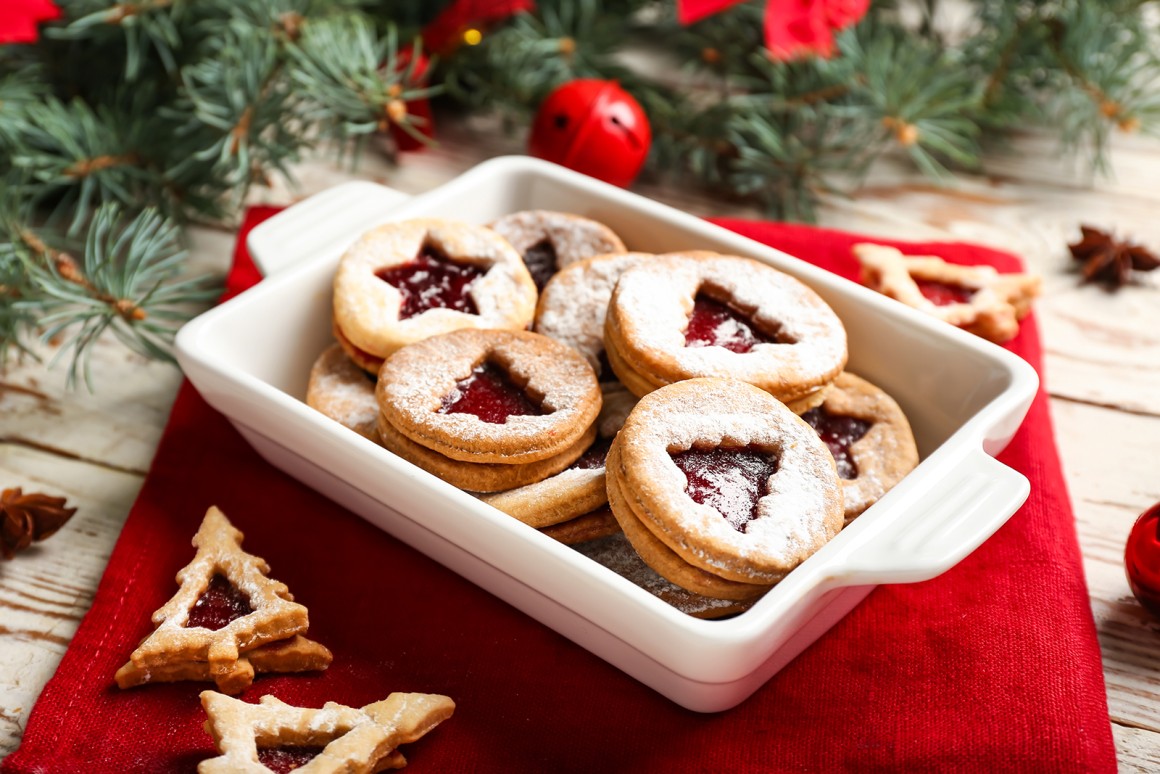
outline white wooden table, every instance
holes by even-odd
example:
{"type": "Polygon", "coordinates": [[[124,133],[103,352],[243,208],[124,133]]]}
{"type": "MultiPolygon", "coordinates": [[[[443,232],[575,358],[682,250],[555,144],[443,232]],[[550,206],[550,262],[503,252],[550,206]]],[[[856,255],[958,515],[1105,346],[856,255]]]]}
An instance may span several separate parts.
{"type": "MultiPolygon", "coordinates": [[[[989,178],[964,179],[948,189],[935,188],[902,164],[882,163],[854,200],[831,200],[821,211],[822,224],[886,237],[971,240],[1018,253],[1044,278],[1044,294],[1035,307],[1045,342],[1046,378],[1066,475],[1075,507],[1093,608],[1101,643],[1114,733],[1122,771],[1160,771],[1160,624],[1134,602],[1123,574],[1123,541],[1138,514],[1160,499],[1160,270],[1113,295],[1095,286],[1080,287],[1065,244],[1077,237],[1079,222],[1110,228],[1160,250],[1160,142],[1118,137],[1112,154],[1117,180],[1087,181],[1043,138],[1025,137],[989,162],[989,178]]],[[[56,667],[90,602],[115,540],[146,473],[181,378],[174,367],[144,361],[109,342],[102,342],[94,359],[95,393],[65,390],[63,370],[25,362],[0,375],[0,484],[63,495],[80,511],[54,538],[0,565],[0,757],[16,748],[33,702],[56,667]]],[[[406,156],[396,169],[367,153],[358,174],[415,194],[445,181],[491,154],[520,151],[519,145],[479,124],[440,127],[440,148],[406,156]]],[[[757,212],[714,201],[687,190],[641,183],[635,190],[698,214],[756,216],[757,212]]],[[[232,247],[232,232],[202,228],[194,232],[192,270],[225,271],[232,247]]],[[[299,168],[299,189],[263,191],[260,199],[281,204],[352,176],[316,161],[299,168]]]]}

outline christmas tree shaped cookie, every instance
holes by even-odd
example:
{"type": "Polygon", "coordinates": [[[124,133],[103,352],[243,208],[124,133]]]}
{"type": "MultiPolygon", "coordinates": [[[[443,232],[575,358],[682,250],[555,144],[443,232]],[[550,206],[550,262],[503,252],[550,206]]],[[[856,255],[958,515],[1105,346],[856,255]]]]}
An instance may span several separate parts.
{"type": "Polygon", "coordinates": [[[384,700],[359,708],[328,702],[320,709],[295,707],[267,694],[255,705],[211,691],[203,691],[200,698],[208,717],[206,727],[222,755],[200,762],[198,774],[267,774],[271,771],[297,771],[301,774],[362,773],[402,767],[406,762],[397,746],[417,740],[452,714],[456,705],[450,698],[438,694],[394,693],[384,700]]]}
{"type": "Polygon", "coordinates": [[[1034,275],[1017,273],[1001,274],[988,265],[966,266],[951,264],[936,256],[907,256],[894,247],[864,243],[854,245],[853,251],[860,263],[863,284],[899,301],[996,343],[1003,343],[1018,334],[1020,321],[1030,312],[1032,299],[1040,292],[1040,278],[1034,275]]]}
{"type": "Polygon", "coordinates": [[[243,536],[217,507],[210,507],[192,542],[198,550],[193,560],[176,574],[180,587],[175,595],[151,617],[156,628],[137,648],[115,676],[120,687],[178,680],[213,680],[221,691],[237,693],[249,686],[256,672],[292,672],[325,669],[332,657],[325,647],[302,636],[308,626],[307,608],[295,602],[286,585],[268,577],[269,567],[265,560],[241,550],[243,536]]]}

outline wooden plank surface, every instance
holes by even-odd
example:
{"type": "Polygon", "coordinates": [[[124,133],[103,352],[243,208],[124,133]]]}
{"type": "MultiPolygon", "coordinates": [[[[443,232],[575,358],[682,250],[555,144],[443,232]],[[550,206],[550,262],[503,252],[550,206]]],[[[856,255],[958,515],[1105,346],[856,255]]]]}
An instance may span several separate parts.
{"type": "MultiPolygon", "coordinates": [[[[1101,645],[1118,756],[1123,772],[1160,770],[1160,623],[1135,604],[1124,577],[1122,555],[1127,531],[1140,512],[1160,499],[1155,461],[1160,445],[1160,271],[1114,295],[1094,286],[1079,287],[1066,247],[1082,222],[1114,229],[1160,249],[1160,193],[1153,184],[1160,171],[1160,142],[1136,138],[1120,139],[1112,154],[1120,179],[1091,180],[1058,157],[1052,140],[1028,134],[992,160],[993,177],[964,179],[946,189],[931,186],[902,163],[883,162],[855,198],[829,200],[821,212],[822,224],[889,238],[971,240],[1016,252],[1044,277],[1044,294],[1035,307],[1045,342],[1046,382],[1077,522],[1101,645]]],[[[144,477],[181,376],[170,366],[145,362],[105,342],[94,360],[96,393],[67,391],[63,371],[27,361],[0,374],[0,484],[59,493],[80,509],[73,521],[51,540],[0,566],[0,756],[16,748],[31,705],[57,664],[91,599],[119,530],[144,477]]],[[[280,204],[354,176],[374,179],[413,194],[436,186],[490,155],[519,151],[519,138],[504,137],[489,122],[440,124],[440,148],[409,155],[394,169],[373,152],[364,156],[356,173],[317,160],[300,166],[298,188],[277,187],[261,194],[264,200],[280,204]]],[[[644,181],[635,190],[698,214],[759,215],[751,209],[713,199],[689,188],[644,181]]],[[[196,229],[191,269],[225,271],[233,239],[228,230],[196,229]]]]}

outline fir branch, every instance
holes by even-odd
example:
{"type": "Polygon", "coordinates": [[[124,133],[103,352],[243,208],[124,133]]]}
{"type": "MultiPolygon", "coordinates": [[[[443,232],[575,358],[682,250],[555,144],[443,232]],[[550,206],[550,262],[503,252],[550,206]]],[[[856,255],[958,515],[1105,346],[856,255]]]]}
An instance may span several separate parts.
{"type": "Polygon", "coordinates": [[[839,37],[843,57],[858,74],[843,109],[843,113],[879,125],[877,131],[868,128],[874,143],[889,138],[907,153],[917,166],[933,178],[939,179],[947,176],[943,161],[970,168],[980,165],[978,107],[981,103],[980,85],[974,73],[936,43],[909,39],[897,28],[864,26],[839,37]]]}
{"type": "Polygon", "coordinates": [[[135,127],[123,117],[102,109],[94,110],[78,99],[66,104],[52,98],[26,106],[13,143],[10,163],[25,179],[23,186],[34,203],[49,205],[61,216],[69,219],[68,232],[73,233],[85,223],[94,207],[106,202],[118,202],[127,207],[138,207],[152,175],[135,149],[142,146],[135,127]]]}
{"type": "Polygon", "coordinates": [[[397,126],[419,138],[423,137],[418,130],[421,119],[407,112],[406,103],[439,93],[440,88],[418,86],[416,64],[420,52],[417,48],[409,66],[401,68],[395,66],[399,52],[397,34],[392,26],[380,37],[368,19],[355,15],[344,15],[306,24],[297,46],[289,50],[290,77],[302,99],[301,118],[329,137],[340,139],[363,136],[397,126]]]}
{"type": "Polygon", "coordinates": [[[1067,81],[1052,105],[1052,114],[1061,129],[1061,137],[1067,148],[1089,147],[1095,166],[1103,167],[1106,162],[1104,151],[1112,128],[1129,133],[1143,129],[1155,133],[1160,126],[1160,95],[1156,94],[1155,84],[1160,77],[1160,61],[1154,53],[1154,39],[1136,18],[1096,4],[1077,3],[1046,20],[1048,45],[1057,57],[1067,81]]]}
{"type": "Polygon", "coordinates": [[[579,0],[546,5],[538,15],[519,14],[506,26],[485,36],[479,45],[461,47],[444,72],[445,84],[449,94],[464,104],[477,108],[483,107],[526,116],[557,86],[577,78],[614,78],[629,86],[638,79],[626,68],[616,62],[613,55],[625,41],[625,26],[604,13],[600,0],[579,0]]]}
{"type": "Polygon", "coordinates": [[[127,222],[117,206],[109,204],[98,208],[88,232],[82,260],[50,246],[31,229],[21,229],[18,248],[28,277],[28,286],[40,294],[38,301],[23,297],[13,304],[19,314],[35,309],[44,342],[64,339],[58,358],[67,355],[70,360],[68,376],[70,385],[81,379],[92,387],[89,356],[95,343],[104,332],[110,331],[127,347],[151,359],[173,360],[169,348],[180,322],[188,317],[191,305],[208,303],[219,291],[201,280],[174,281],[187,254],[180,246],[178,229],[154,210],[146,210],[127,222]]]}

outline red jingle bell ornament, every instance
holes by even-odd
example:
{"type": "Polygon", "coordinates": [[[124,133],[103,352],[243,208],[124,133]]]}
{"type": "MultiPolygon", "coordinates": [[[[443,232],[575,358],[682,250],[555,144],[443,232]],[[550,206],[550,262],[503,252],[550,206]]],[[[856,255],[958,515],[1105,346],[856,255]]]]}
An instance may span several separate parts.
{"type": "Polygon", "coordinates": [[[1132,591],[1142,605],[1154,615],[1160,616],[1160,502],[1143,513],[1136,522],[1129,535],[1125,550],[1125,564],[1128,580],[1132,591]]]}
{"type": "Polygon", "coordinates": [[[646,116],[638,102],[615,82],[595,79],[577,79],[555,89],[545,100],[538,110],[529,138],[529,153],[615,185],[625,187],[633,181],[647,157],[651,143],[651,129],[646,116]]]}

